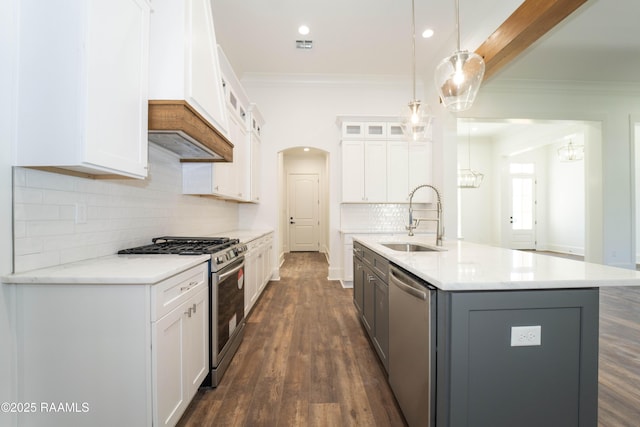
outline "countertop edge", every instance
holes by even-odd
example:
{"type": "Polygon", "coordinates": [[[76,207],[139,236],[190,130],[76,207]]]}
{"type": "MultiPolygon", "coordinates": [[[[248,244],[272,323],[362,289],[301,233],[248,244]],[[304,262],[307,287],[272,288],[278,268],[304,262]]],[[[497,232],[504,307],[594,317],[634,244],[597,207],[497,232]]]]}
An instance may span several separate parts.
{"type": "Polygon", "coordinates": [[[102,257],[8,275],[1,277],[2,282],[9,285],[99,285],[153,285],[209,260],[210,255],[178,256],[165,255],[162,261],[155,255],[110,255],[102,257]],[[127,271],[119,275],[113,275],[111,269],[121,267],[127,271]],[[128,268],[133,259],[140,265],[133,268],[128,268]],[[93,270],[94,273],[89,274],[88,270],[93,270]],[[169,261],[166,257],[172,257],[169,261]],[[144,262],[145,259],[152,262],[144,262]]]}
{"type": "MultiPolygon", "coordinates": [[[[499,291],[544,290],[615,287],[633,287],[640,286],[640,272],[615,267],[508,249],[459,241],[444,241],[445,252],[408,253],[393,251],[380,244],[386,242],[407,242],[407,235],[391,239],[376,239],[372,237],[353,237],[358,242],[400,267],[443,291],[499,291]],[[534,276],[540,274],[541,279],[530,278],[524,273],[518,278],[519,271],[514,267],[510,271],[517,273],[507,276],[508,271],[497,272],[492,276],[485,272],[483,276],[461,271],[474,261],[472,256],[482,251],[509,260],[516,253],[518,258],[525,258],[534,260],[531,272],[534,276]],[[575,275],[565,274],[565,269],[579,271],[575,275]],[[581,273],[585,276],[590,275],[593,277],[579,277],[581,273]]],[[[413,236],[411,242],[434,246],[431,238],[413,236]]],[[[481,270],[487,270],[487,264],[475,259],[481,270]]]]}

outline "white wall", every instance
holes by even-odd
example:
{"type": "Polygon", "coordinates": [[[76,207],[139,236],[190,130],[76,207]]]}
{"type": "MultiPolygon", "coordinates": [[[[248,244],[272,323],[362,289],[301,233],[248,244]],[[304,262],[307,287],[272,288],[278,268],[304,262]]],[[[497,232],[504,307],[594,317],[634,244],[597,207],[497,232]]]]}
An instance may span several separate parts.
{"type": "MultiPolygon", "coordinates": [[[[536,186],[536,233],[537,249],[585,255],[585,161],[563,163],[558,160],[557,149],[568,142],[562,139],[569,134],[574,134],[573,143],[584,144],[583,123],[571,122],[551,127],[533,123],[518,131],[492,139],[473,137],[471,144],[472,156],[471,167],[485,174],[484,182],[479,189],[460,189],[460,213],[462,225],[462,236],[466,241],[504,246],[508,246],[508,234],[499,232],[501,228],[510,227],[507,218],[509,209],[505,195],[508,190],[508,164],[514,162],[531,163],[535,164],[536,186]]],[[[458,140],[459,166],[467,167],[468,144],[465,136],[458,140]]]]}
{"type": "Polygon", "coordinates": [[[15,271],[18,272],[112,254],[121,249],[152,242],[150,238],[165,235],[212,235],[237,228],[238,204],[205,197],[182,195],[181,165],[175,155],[151,144],[149,148],[149,175],[147,179],[95,180],[23,168],[15,168],[15,205],[14,209],[15,237],[15,271]],[[86,206],[87,218],[86,223],[76,222],[75,205],[86,206]]]}
{"type": "MultiPolygon", "coordinates": [[[[547,147],[547,194],[546,207],[548,223],[548,229],[546,235],[546,248],[553,251],[583,255],[585,251],[585,184],[584,161],[568,162],[560,162],[557,155],[557,149],[567,142],[560,142],[547,147]]],[[[573,144],[582,144],[583,137],[573,139],[573,144]]]]}
{"type": "MultiPolygon", "coordinates": [[[[496,80],[484,85],[473,108],[464,114],[468,118],[515,118],[581,120],[600,123],[602,138],[596,137],[597,125],[584,134],[588,152],[586,191],[587,217],[586,221],[587,237],[585,256],[587,260],[623,267],[635,268],[635,239],[633,234],[632,189],[631,169],[633,164],[631,135],[629,123],[631,115],[640,111],[640,87],[632,85],[601,85],[596,83],[540,82],[500,82],[496,80]]],[[[445,146],[454,140],[446,137],[442,140],[445,146]]]]}
{"type": "MultiPolygon", "coordinates": [[[[11,206],[11,153],[12,121],[15,77],[14,73],[16,37],[15,14],[17,7],[16,0],[0,0],[0,7],[0,185],[0,276],[10,273],[12,263],[11,206]]],[[[0,283],[0,402],[15,402],[17,397],[16,380],[17,375],[16,362],[16,345],[15,334],[12,328],[12,305],[14,300],[12,287],[0,283]]],[[[0,412],[0,425],[5,426],[16,425],[16,417],[6,413],[0,412]]]]}
{"type": "Polygon", "coordinates": [[[469,148],[468,137],[458,139],[458,160],[457,167],[468,169],[470,164],[473,170],[484,174],[483,181],[479,188],[459,188],[460,198],[459,212],[461,223],[461,233],[458,237],[470,242],[485,244],[498,244],[499,240],[495,240],[494,225],[494,218],[499,215],[498,206],[495,202],[494,182],[499,182],[499,170],[493,170],[493,140],[485,138],[472,138],[471,147],[471,159],[469,163],[469,148]]]}
{"type": "MultiPolygon", "coordinates": [[[[375,78],[357,77],[349,78],[307,77],[303,79],[292,76],[277,77],[261,76],[244,76],[242,82],[249,96],[259,107],[267,123],[262,130],[262,203],[258,205],[244,205],[240,207],[240,222],[243,227],[278,228],[278,153],[291,147],[308,146],[326,151],[329,155],[329,236],[330,278],[339,279],[341,275],[340,198],[341,179],[340,154],[340,131],[336,123],[337,115],[352,115],[392,116],[400,113],[411,97],[411,83],[409,79],[375,78]]],[[[282,242],[277,241],[275,246],[281,250],[282,242]]]]}

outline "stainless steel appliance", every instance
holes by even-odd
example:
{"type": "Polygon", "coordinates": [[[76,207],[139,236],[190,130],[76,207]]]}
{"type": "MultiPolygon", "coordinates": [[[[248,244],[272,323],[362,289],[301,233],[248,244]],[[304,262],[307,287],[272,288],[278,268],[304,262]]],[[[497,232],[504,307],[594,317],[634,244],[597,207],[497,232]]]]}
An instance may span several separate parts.
{"type": "Polygon", "coordinates": [[[435,310],[434,288],[415,276],[391,264],[389,271],[389,382],[407,422],[410,427],[435,425],[434,401],[435,393],[435,310]]]}
{"type": "Polygon", "coordinates": [[[159,254],[199,255],[206,254],[211,254],[210,267],[209,295],[210,319],[210,373],[202,385],[216,387],[221,379],[243,338],[245,322],[244,315],[244,253],[247,249],[246,245],[242,244],[236,239],[231,239],[224,237],[192,237],[165,236],[152,238],[152,244],[121,250],[118,254],[159,254]]]}

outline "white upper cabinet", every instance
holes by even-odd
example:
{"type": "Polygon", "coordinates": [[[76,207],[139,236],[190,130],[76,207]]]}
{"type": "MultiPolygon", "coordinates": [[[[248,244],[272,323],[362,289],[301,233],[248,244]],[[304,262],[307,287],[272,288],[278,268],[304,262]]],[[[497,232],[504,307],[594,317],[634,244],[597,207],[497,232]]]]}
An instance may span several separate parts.
{"type": "MultiPolygon", "coordinates": [[[[387,178],[388,186],[387,201],[391,203],[409,203],[409,194],[413,189],[419,185],[432,183],[432,163],[431,142],[411,142],[396,140],[388,142],[388,170],[387,178]]],[[[421,191],[416,193],[413,201],[417,203],[431,203],[433,200],[433,191],[421,191]]]]}
{"type": "Polygon", "coordinates": [[[229,126],[223,90],[211,4],[210,0],[152,0],[150,55],[149,100],[184,100],[219,131],[228,136],[229,126]]]}
{"type": "MultiPolygon", "coordinates": [[[[338,120],[342,131],[342,203],[409,203],[409,192],[418,185],[432,183],[432,162],[431,141],[414,141],[408,142],[403,134],[401,124],[396,122],[375,121],[362,117],[354,121],[343,120],[339,116],[338,120]]],[[[429,203],[433,201],[432,191],[417,192],[414,202],[429,203]]]]}
{"type": "Polygon", "coordinates": [[[249,146],[249,158],[250,156],[249,169],[250,201],[256,203],[260,203],[261,187],[260,183],[261,163],[261,132],[264,124],[264,120],[256,104],[251,103],[249,110],[249,128],[248,135],[250,143],[249,146]]]}
{"type": "Polygon", "coordinates": [[[14,149],[14,164],[18,166],[38,167],[85,175],[120,176],[143,178],[147,176],[147,128],[149,15],[150,9],[147,0],[69,0],[64,2],[23,0],[19,2],[19,29],[17,104],[14,149]]]}
{"type": "Polygon", "coordinates": [[[230,200],[258,203],[260,198],[259,187],[260,157],[260,135],[263,119],[255,104],[251,103],[224,52],[218,47],[218,54],[222,79],[223,96],[228,117],[228,137],[233,146],[233,162],[225,163],[220,162],[208,163],[197,162],[191,163],[182,163],[183,177],[183,193],[188,194],[211,195],[230,200]]]}
{"type": "Polygon", "coordinates": [[[343,140],[342,145],[342,202],[349,203],[386,203],[387,187],[386,177],[387,161],[386,141],[374,140],[352,140],[343,140]]]}

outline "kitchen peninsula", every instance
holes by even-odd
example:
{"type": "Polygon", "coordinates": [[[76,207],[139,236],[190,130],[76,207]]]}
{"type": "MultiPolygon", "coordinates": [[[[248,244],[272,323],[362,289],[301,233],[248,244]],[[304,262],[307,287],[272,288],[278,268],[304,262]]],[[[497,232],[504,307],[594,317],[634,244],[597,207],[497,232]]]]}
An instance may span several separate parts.
{"type": "Polygon", "coordinates": [[[354,304],[384,366],[388,367],[389,381],[409,425],[454,426],[480,425],[557,426],[596,426],[598,418],[598,310],[600,286],[640,286],[640,272],[538,254],[458,241],[445,241],[443,246],[435,246],[433,237],[417,236],[354,238],[354,304]]]}

